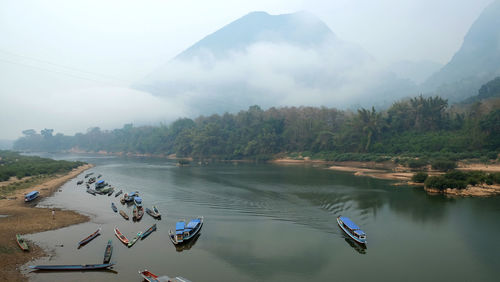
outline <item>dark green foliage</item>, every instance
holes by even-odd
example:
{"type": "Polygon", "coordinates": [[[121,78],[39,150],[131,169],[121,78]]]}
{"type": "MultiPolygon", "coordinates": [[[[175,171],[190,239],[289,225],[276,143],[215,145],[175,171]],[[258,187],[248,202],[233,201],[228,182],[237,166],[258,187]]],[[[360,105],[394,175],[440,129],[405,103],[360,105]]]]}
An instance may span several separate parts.
{"type": "Polygon", "coordinates": [[[439,159],[431,162],[431,165],[432,169],[443,171],[448,171],[453,169],[457,167],[456,162],[451,160],[439,159]]]}
{"type": "Polygon", "coordinates": [[[418,158],[420,159],[412,159],[407,162],[408,167],[415,169],[416,168],[421,168],[427,165],[428,163],[428,161],[427,160],[423,158],[418,158]]]}
{"type": "Polygon", "coordinates": [[[15,152],[0,150],[0,181],[5,181],[14,176],[20,179],[26,176],[35,176],[45,174],[64,173],[84,164],[83,162],[73,162],[60,160],[60,161],[34,156],[23,156],[15,152]]]}
{"type": "Polygon", "coordinates": [[[412,181],[418,183],[424,183],[428,177],[428,174],[424,172],[419,172],[415,174],[414,174],[412,178],[412,181]]]}
{"type": "Polygon", "coordinates": [[[443,176],[429,176],[425,181],[425,185],[426,187],[435,188],[441,190],[448,189],[446,188],[458,189],[462,189],[466,188],[467,184],[465,181],[452,179],[448,179],[443,176]]]}
{"type": "Polygon", "coordinates": [[[463,189],[467,187],[467,185],[474,185],[481,184],[485,183],[490,185],[496,183],[500,183],[500,173],[486,173],[481,171],[477,171],[465,172],[454,170],[452,170],[441,176],[429,176],[425,182],[426,187],[435,188],[442,190],[448,188],[452,188],[463,189]]]}

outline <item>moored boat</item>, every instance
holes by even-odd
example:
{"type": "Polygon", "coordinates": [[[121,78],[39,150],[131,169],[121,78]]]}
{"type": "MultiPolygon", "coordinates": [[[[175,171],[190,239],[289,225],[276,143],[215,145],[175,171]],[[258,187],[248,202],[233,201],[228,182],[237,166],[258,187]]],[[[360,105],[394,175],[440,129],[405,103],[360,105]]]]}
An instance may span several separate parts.
{"type": "Polygon", "coordinates": [[[98,228],[96,231],[84,239],[79,242],[79,247],[80,247],[86,244],[95,238],[100,235],[101,228],[98,228]]]}
{"type": "Polygon", "coordinates": [[[112,187],[108,193],[108,197],[112,195],[114,191],[114,187],[113,189],[112,187]]]}
{"type": "Polygon", "coordinates": [[[135,197],[134,198],[134,204],[138,207],[142,207],[142,198],[138,196],[137,196],[135,197]]]}
{"type": "Polygon", "coordinates": [[[132,239],[133,240],[129,242],[128,245],[129,248],[133,246],[141,236],[142,234],[142,232],[138,232],[136,236],[132,239]]]}
{"type": "Polygon", "coordinates": [[[25,199],[24,200],[25,202],[29,202],[35,200],[39,195],[39,191],[33,191],[25,195],[25,199]]]}
{"type": "Polygon", "coordinates": [[[152,210],[148,208],[144,209],[146,210],[146,214],[147,213],[151,216],[156,219],[161,219],[161,215],[159,213],[155,212],[152,210]]]}
{"type": "Polygon", "coordinates": [[[113,266],[116,263],[109,263],[105,264],[95,264],[73,265],[36,265],[28,266],[32,269],[41,270],[80,270],[80,271],[85,270],[94,270],[107,269],[113,266]]]}
{"type": "Polygon", "coordinates": [[[123,193],[123,190],[118,191],[115,195],[115,197],[117,197],[123,193]]]}
{"type": "Polygon", "coordinates": [[[24,239],[18,234],[16,234],[16,239],[17,243],[19,246],[23,251],[29,251],[29,247],[24,239]]]}
{"type": "Polygon", "coordinates": [[[133,213],[133,220],[136,221],[140,221],[142,218],[144,213],[144,209],[141,207],[134,206],[133,213]]]}
{"type": "Polygon", "coordinates": [[[119,230],[116,226],[114,229],[115,234],[120,241],[126,245],[128,245],[129,241],[119,230]]]}
{"type": "Polygon", "coordinates": [[[120,210],[119,212],[122,217],[127,220],[129,220],[129,216],[124,212],[126,211],[120,210]]]}
{"type": "Polygon", "coordinates": [[[141,235],[141,240],[142,240],[148,236],[157,229],[156,224],[154,224],[141,235]]]}
{"type": "Polygon", "coordinates": [[[337,222],[340,228],[348,235],[357,242],[361,244],[366,244],[367,241],[365,232],[360,229],[355,223],[348,218],[346,217],[341,216],[337,217],[337,222]]]}
{"type": "Polygon", "coordinates": [[[117,212],[117,208],[115,204],[113,203],[111,203],[111,207],[114,212],[117,212]]]}
{"type": "Polygon", "coordinates": [[[83,184],[84,181],[83,180],[79,180],[77,183],[77,185],[79,185],[83,184]]]}
{"type": "Polygon", "coordinates": [[[185,278],[178,276],[174,278],[171,278],[167,276],[157,276],[146,269],[143,271],[138,271],[142,278],[147,281],[150,282],[170,281],[171,282],[191,282],[191,281],[185,278]]]}
{"type": "Polygon", "coordinates": [[[113,248],[112,244],[112,240],[108,240],[108,242],[105,249],[103,263],[105,264],[110,262],[112,254],[113,248]]]}
{"type": "Polygon", "coordinates": [[[100,180],[96,182],[95,187],[97,189],[103,188],[108,185],[104,180],[100,180]]]}
{"type": "Polygon", "coordinates": [[[176,223],[176,230],[174,234],[170,229],[169,233],[169,237],[174,245],[185,243],[197,235],[200,231],[203,225],[203,217],[200,217],[193,219],[186,224],[184,220],[182,220],[176,223]]]}
{"type": "Polygon", "coordinates": [[[96,195],[96,191],[90,188],[88,188],[87,190],[87,194],[88,193],[95,196],[96,195]]]}

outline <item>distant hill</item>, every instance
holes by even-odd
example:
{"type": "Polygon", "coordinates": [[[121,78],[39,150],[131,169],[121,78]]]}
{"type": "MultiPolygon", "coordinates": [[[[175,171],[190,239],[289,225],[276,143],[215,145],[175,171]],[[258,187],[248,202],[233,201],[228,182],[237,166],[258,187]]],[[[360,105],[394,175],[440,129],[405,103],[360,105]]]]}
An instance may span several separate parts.
{"type": "Polygon", "coordinates": [[[14,141],[12,140],[6,140],[0,139],[0,150],[8,150],[12,148],[14,141]]]}
{"type": "Polygon", "coordinates": [[[424,82],[432,75],[441,69],[443,65],[435,62],[429,61],[399,61],[389,66],[388,69],[397,75],[398,77],[410,80],[417,84],[420,84],[424,82]]]}
{"type": "Polygon", "coordinates": [[[383,71],[371,55],[358,46],[341,40],[318,18],[306,12],[278,15],[270,15],[264,12],[253,12],[225,26],[202,39],[190,47],[134,85],[135,88],[168,98],[173,102],[190,108],[193,115],[229,112],[235,112],[256,104],[265,108],[275,106],[297,106],[301,105],[342,107],[355,105],[366,106],[390,105],[396,98],[416,93],[416,85],[409,79],[401,79],[391,72],[383,71]]]}
{"type": "Polygon", "coordinates": [[[497,0],[487,7],[473,24],[464,39],[462,46],[449,62],[440,70],[433,75],[424,83],[423,87],[424,91],[433,93],[449,99],[452,102],[457,102],[476,94],[478,89],[484,84],[494,78],[500,75],[500,1],[497,0]]]}
{"type": "Polygon", "coordinates": [[[463,101],[464,104],[473,103],[479,101],[486,100],[494,98],[500,98],[500,76],[499,76],[483,85],[479,90],[477,95],[470,97],[463,101]]]}

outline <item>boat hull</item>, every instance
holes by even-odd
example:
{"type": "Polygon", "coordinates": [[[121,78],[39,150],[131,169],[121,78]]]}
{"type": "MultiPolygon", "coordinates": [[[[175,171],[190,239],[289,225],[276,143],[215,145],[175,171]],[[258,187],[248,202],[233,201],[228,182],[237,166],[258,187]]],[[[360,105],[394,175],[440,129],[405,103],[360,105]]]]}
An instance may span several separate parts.
{"type": "Polygon", "coordinates": [[[341,220],[338,218],[337,217],[337,222],[340,228],[351,238],[356,242],[360,244],[366,245],[366,240],[362,240],[352,235],[350,231],[345,228],[342,224],[341,220]]]}
{"type": "Polygon", "coordinates": [[[141,240],[145,239],[148,236],[157,229],[156,224],[155,224],[152,226],[141,235],[141,240]]]}
{"type": "Polygon", "coordinates": [[[126,245],[128,245],[129,241],[116,227],[114,230],[116,236],[120,241],[126,245]]]}
{"type": "Polygon", "coordinates": [[[106,264],[96,264],[74,265],[36,265],[28,266],[32,269],[41,270],[65,270],[70,271],[75,270],[79,271],[88,270],[92,270],[107,269],[113,266],[116,263],[110,263],[106,264]]]}
{"type": "Polygon", "coordinates": [[[186,244],[187,243],[197,236],[201,231],[204,221],[203,222],[203,217],[200,217],[201,221],[199,225],[189,236],[185,237],[184,236],[182,241],[177,240],[176,238],[176,234],[171,231],[169,232],[169,236],[173,244],[176,245],[186,244]]]}
{"type": "Polygon", "coordinates": [[[21,235],[16,235],[16,239],[17,243],[22,250],[25,251],[29,251],[29,247],[24,239],[19,236],[21,235]]]}
{"type": "Polygon", "coordinates": [[[107,244],[105,249],[103,263],[106,264],[110,262],[112,254],[113,248],[112,244],[112,240],[109,240],[107,244]]]}
{"type": "Polygon", "coordinates": [[[79,242],[79,247],[80,247],[88,243],[98,236],[100,235],[101,228],[98,229],[98,230],[84,239],[79,242]]]}

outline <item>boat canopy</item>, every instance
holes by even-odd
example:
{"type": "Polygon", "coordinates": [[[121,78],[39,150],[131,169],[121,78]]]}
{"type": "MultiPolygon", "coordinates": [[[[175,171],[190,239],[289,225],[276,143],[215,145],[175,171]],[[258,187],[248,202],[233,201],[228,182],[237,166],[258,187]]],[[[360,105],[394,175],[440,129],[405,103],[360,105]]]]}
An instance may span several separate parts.
{"type": "Polygon", "coordinates": [[[29,198],[39,194],[39,192],[37,191],[33,191],[31,192],[26,195],[24,196],[28,198],[29,198]]]}
{"type": "Polygon", "coordinates": [[[103,184],[104,182],[104,180],[100,180],[96,183],[99,184],[103,184]]]}
{"type": "Polygon", "coordinates": [[[138,196],[137,195],[134,199],[136,203],[140,203],[138,204],[142,203],[142,198],[138,196]]]}
{"type": "Polygon", "coordinates": [[[180,221],[176,223],[176,234],[182,234],[185,228],[185,223],[184,221],[180,221]]]}
{"type": "Polygon", "coordinates": [[[360,236],[366,236],[365,232],[359,229],[357,230],[355,230],[354,233],[360,236]]]}
{"type": "Polygon", "coordinates": [[[348,218],[346,217],[340,217],[340,220],[347,226],[352,230],[358,230],[362,232],[358,226],[348,218]]]}
{"type": "Polygon", "coordinates": [[[138,193],[138,192],[133,192],[128,195],[130,197],[134,197],[139,194],[138,193]]]}
{"type": "Polygon", "coordinates": [[[197,226],[201,221],[200,219],[195,219],[191,220],[187,225],[187,228],[192,229],[196,228],[197,226]]]}

